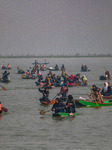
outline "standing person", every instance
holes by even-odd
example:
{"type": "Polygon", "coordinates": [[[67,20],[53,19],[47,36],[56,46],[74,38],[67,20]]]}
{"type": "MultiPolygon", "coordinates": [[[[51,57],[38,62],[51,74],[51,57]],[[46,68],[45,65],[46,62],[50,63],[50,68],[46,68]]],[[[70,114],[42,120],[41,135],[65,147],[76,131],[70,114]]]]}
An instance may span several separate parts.
{"type": "Polygon", "coordinates": [[[68,85],[67,88],[63,85],[61,88],[59,93],[57,94],[60,95],[61,94],[62,95],[61,99],[62,101],[66,101],[67,99],[68,89],[68,85]]]}
{"type": "Polygon", "coordinates": [[[54,103],[51,109],[53,111],[55,111],[55,113],[64,112],[64,109],[65,105],[61,102],[59,98],[56,98],[55,101],[55,105],[54,103]]]}
{"type": "Polygon", "coordinates": [[[72,95],[68,95],[66,106],[66,113],[75,113],[76,111],[75,109],[76,105],[75,107],[75,102],[73,100],[73,96],[72,95]]]}

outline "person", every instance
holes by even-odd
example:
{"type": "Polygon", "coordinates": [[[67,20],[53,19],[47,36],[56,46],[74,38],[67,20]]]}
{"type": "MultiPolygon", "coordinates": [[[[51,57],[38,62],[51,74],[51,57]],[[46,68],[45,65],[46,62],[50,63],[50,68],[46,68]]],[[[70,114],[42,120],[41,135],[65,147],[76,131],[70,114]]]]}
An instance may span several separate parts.
{"type": "Polygon", "coordinates": [[[2,112],[1,105],[1,101],[0,104],[0,115],[2,112]]]}
{"type": "Polygon", "coordinates": [[[10,73],[10,72],[5,70],[2,76],[2,80],[7,81],[8,81],[8,76],[10,73]]]}
{"type": "Polygon", "coordinates": [[[39,101],[43,101],[48,102],[49,100],[49,90],[46,86],[44,90],[43,90],[39,88],[39,93],[40,91],[43,95],[43,97],[39,99],[41,100],[39,101]]]}
{"type": "Polygon", "coordinates": [[[57,64],[56,64],[54,68],[56,69],[54,70],[59,70],[59,68],[57,64]]]}
{"type": "Polygon", "coordinates": [[[59,93],[57,94],[60,95],[61,94],[62,95],[61,99],[62,101],[66,101],[67,99],[68,87],[67,85],[67,88],[63,85],[61,88],[59,93]]]}
{"type": "Polygon", "coordinates": [[[65,67],[63,63],[61,69],[63,71],[65,71],[65,67]]]}
{"type": "Polygon", "coordinates": [[[105,94],[109,96],[112,95],[112,88],[110,82],[108,82],[107,94],[105,94]]]}
{"type": "Polygon", "coordinates": [[[95,102],[102,103],[103,103],[103,99],[101,94],[97,89],[94,94],[94,98],[95,102]]]}
{"type": "Polygon", "coordinates": [[[75,106],[76,108],[75,103],[73,100],[73,96],[72,95],[68,95],[66,106],[65,109],[66,107],[66,113],[75,113],[76,111],[75,106]]]}
{"type": "Polygon", "coordinates": [[[55,104],[53,104],[52,108],[50,109],[56,113],[63,112],[64,112],[65,104],[60,101],[60,98],[56,98],[55,100],[55,104]]]}
{"type": "Polygon", "coordinates": [[[101,94],[105,96],[108,90],[108,83],[106,82],[104,82],[104,87],[102,89],[101,94]]]}
{"type": "Polygon", "coordinates": [[[9,63],[7,66],[7,69],[11,69],[11,65],[9,63]]]}
{"type": "Polygon", "coordinates": [[[105,73],[106,78],[110,79],[111,74],[109,73],[111,72],[107,71],[105,73]]]}
{"type": "Polygon", "coordinates": [[[91,90],[90,99],[92,99],[96,91],[99,91],[100,93],[100,87],[99,89],[96,85],[92,85],[91,90]]]}
{"type": "Polygon", "coordinates": [[[82,77],[82,81],[81,86],[86,86],[87,84],[87,78],[84,74],[82,77]]]}

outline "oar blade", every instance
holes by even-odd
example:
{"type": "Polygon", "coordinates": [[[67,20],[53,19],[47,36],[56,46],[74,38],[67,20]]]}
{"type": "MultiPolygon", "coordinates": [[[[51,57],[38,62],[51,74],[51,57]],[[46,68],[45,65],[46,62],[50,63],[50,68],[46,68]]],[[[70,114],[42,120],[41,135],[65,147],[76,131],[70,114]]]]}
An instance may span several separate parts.
{"type": "Polygon", "coordinates": [[[45,110],[41,110],[40,113],[42,115],[43,115],[47,112],[45,110]]]}
{"type": "Polygon", "coordinates": [[[6,88],[2,86],[2,89],[5,90],[6,90],[6,88]]]}

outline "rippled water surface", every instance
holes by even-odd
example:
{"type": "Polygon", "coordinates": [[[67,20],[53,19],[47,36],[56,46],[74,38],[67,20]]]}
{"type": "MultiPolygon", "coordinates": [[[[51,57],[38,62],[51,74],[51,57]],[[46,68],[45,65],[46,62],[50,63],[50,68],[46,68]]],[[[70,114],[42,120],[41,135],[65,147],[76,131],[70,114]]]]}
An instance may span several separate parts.
{"type": "MultiPolygon", "coordinates": [[[[39,98],[43,95],[38,92],[38,88],[35,84],[35,80],[26,80],[21,78],[21,75],[17,74],[17,66],[22,66],[24,70],[26,70],[33,66],[32,63],[35,59],[31,58],[27,59],[23,58],[19,59],[12,58],[14,59],[0,59],[0,65],[3,61],[6,65],[10,63],[12,67],[9,77],[13,81],[5,85],[5,83],[0,85],[5,86],[7,90],[0,90],[0,101],[2,102],[2,106],[8,108],[8,113],[3,115],[0,119],[0,149],[3,150],[101,150],[112,150],[112,146],[111,142],[112,138],[112,107],[103,107],[98,109],[92,108],[77,108],[78,115],[76,117],[72,118],[57,119],[52,117],[52,112],[48,112],[44,115],[40,115],[39,112],[43,109],[47,111],[51,109],[51,106],[44,106],[40,105],[39,98]]],[[[102,89],[104,81],[99,80],[99,75],[104,75],[105,69],[108,69],[112,75],[112,58],[48,58],[47,61],[49,61],[48,67],[53,66],[57,63],[60,67],[63,63],[65,65],[68,74],[72,74],[81,73],[81,75],[85,74],[88,79],[88,87],[75,87],[69,88],[69,94],[72,94],[74,98],[79,98],[79,96],[86,97],[91,93],[90,88],[92,84],[95,84],[102,89]],[[86,64],[91,71],[85,73],[80,71],[81,65],[86,64]]],[[[50,91],[50,97],[51,99],[59,92],[60,88],[55,88],[50,91]]],[[[41,73],[45,76],[49,71],[45,71],[41,73]]],[[[43,62],[45,59],[38,59],[39,62],[43,62]]],[[[3,70],[0,70],[0,76],[2,76],[3,70]]],[[[53,72],[56,74],[61,74],[61,72],[53,72]]],[[[112,84],[111,80],[110,83],[112,84]]]]}

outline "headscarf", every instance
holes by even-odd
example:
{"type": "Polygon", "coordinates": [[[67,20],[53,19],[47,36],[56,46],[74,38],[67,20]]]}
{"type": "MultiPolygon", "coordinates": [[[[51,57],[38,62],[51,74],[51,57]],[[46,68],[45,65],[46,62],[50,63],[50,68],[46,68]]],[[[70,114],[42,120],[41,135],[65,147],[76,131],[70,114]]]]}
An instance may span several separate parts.
{"type": "Polygon", "coordinates": [[[108,88],[108,83],[106,82],[104,82],[104,87],[103,88],[104,92],[107,92],[108,88]]]}
{"type": "Polygon", "coordinates": [[[85,75],[83,75],[82,79],[83,81],[87,81],[87,79],[85,75]]]}

